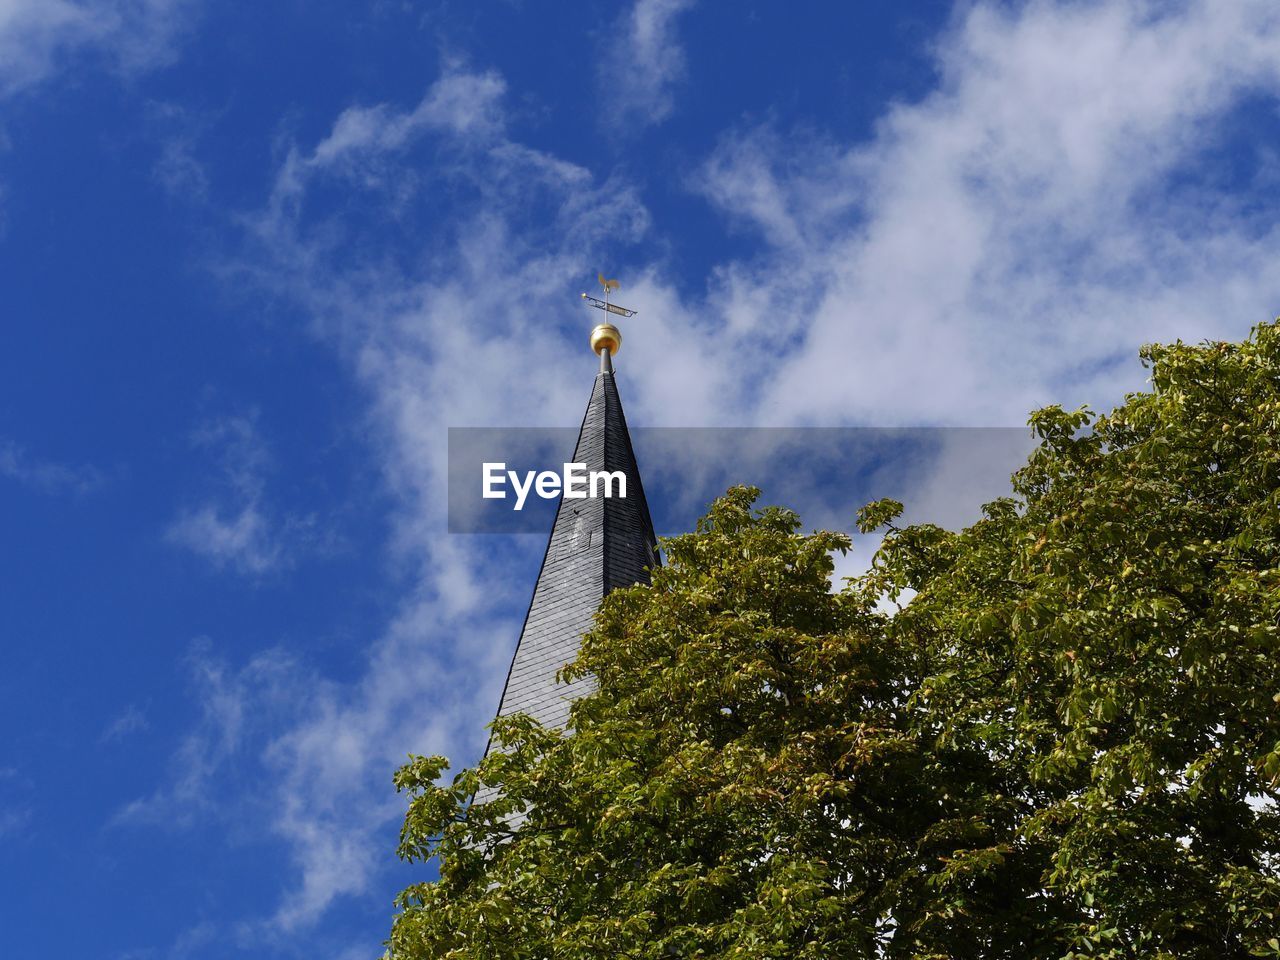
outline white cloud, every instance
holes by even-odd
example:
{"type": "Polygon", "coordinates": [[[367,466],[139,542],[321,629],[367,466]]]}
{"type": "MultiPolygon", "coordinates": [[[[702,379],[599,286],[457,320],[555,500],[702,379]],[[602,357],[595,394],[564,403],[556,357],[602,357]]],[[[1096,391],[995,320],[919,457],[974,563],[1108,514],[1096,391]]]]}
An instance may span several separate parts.
{"type": "Polygon", "coordinates": [[[33,817],[33,808],[29,800],[33,788],[31,782],[14,767],[0,767],[0,841],[23,836],[27,831],[33,817]]]}
{"type": "MultiPolygon", "coordinates": [[[[266,762],[279,777],[274,830],[289,843],[299,870],[299,883],[281,903],[269,926],[285,932],[315,921],[338,896],[364,893],[386,859],[387,826],[403,815],[403,802],[391,788],[390,775],[411,750],[450,751],[456,756],[471,756],[483,740],[484,713],[494,708],[504,664],[494,654],[510,645],[514,623],[470,610],[462,616],[448,614],[448,601],[422,600],[408,607],[374,647],[368,669],[355,688],[326,684],[300,722],[270,742],[266,762]]],[[[459,579],[468,576],[458,565],[459,579]]]]}
{"type": "Polygon", "coordinates": [[[209,178],[205,165],[197,155],[198,142],[212,121],[211,116],[192,112],[175,103],[155,101],[147,105],[148,124],[154,132],[159,150],[152,172],[153,177],[171,198],[201,203],[208,198],[209,178]]]}
{"type": "Polygon", "coordinates": [[[256,218],[258,231],[288,229],[309,186],[325,178],[337,178],[350,188],[378,191],[402,204],[411,199],[421,182],[403,162],[404,151],[427,136],[438,135],[452,144],[490,145],[496,148],[508,146],[502,138],[503,116],[499,105],[506,87],[502,78],[492,72],[472,73],[456,63],[448,63],[440,77],[411,111],[398,111],[386,104],[349,107],[337,117],[328,135],[306,154],[292,147],[276,176],[267,217],[256,218]]]}
{"type": "Polygon", "coordinates": [[[495,72],[470,73],[455,65],[447,70],[412,111],[399,114],[384,104],[346,109],[336,120],[329,135],[316,146],[308,162],[317,167],[332,166],[355,154],[370,155],[400,150],[416,137],[432,131],[447,131],[460,135],[491,135],[501,126],[499,101],[505,90],[505,82],[495,72]]]}
{"type": "Polygon", "coordinates": [[[200,708],[200,720],[181,742],[173,758],[170,782],[153,793],[130,802],[114,815],[113,824],[148,823],[169,827],[185,827],[220,812],[233,816],[243,813],[243,805],[258,800],[249,792],[224,808],[211,786],[216,778],[232,778],[235,768],[244,764],[244,749],[261,740],[264,730],[296,717],[313,679],[286,655],[273,649],[257,655],[239,670],[233,670],[217,655],[208,639],[194,643],[188,660],[194,699],[200,708]]]}
{"type": "Polygon", "coordinates": [[[116,70],[131,72],[165,64],[175,56],[175,40],[189,22],[193,0],[0,0],[0,95],[12,94],[48,78],[74,55],[102,56],[116,70]]]}
{"type": "Polygon", "coordinates": [[[1220,120],[1251,97],[1275,98],[1280,86],[1280,8],[1269,2],[1158,4],[1129,2],[1104,4],[975,5],[938,47],[941,86],[919,102],[892,107],[865,144],[793,143],[769,129],[728,134],[698,180],[699,188],[735,221],[753,223],[772,246],[760,261],[726,263],[714,281],[712,298],[742,366],[758,370],[768,382],[752,414],[792,421],[907,423],[1013,424],[1044,402],[1109,404],[1140,382],[1135,348],[1148,339],[1239,337],[1280,305],[1280,273],[1272,268],[1280,248],[1275,195],[1242,187],[1246,200],[1202,174],[1225,136],[1220,120]]]}
{"type": "Polygon", "coordinates": [[[19,808],[0,808],[0,839],[13,835],[20,834],[26,830],[32,818],[32,811],[28,806],[19,808]]]}
{"type": "Polygon", "coordinates": [[[104,483],[102,472],[91,466],[72,466],[42,459],[29,454],[25,448],[11,441],[0,440],[0,477],[11,480],[37,492],[52,495],[67,494],[79,496],[93,492],[104,483]]]}
{"type": "Polygon", "coordinates": [[[218,506],[208,504],[183,512],[170,527],[167,534],[169,540],[207,558],[220,567],[230,564],[250,573],[260,574],[277,567],[281,561],[281,546],[271,535],[268,524],[256,502],[247,502],[226,513],[218,506]]]}
{"type": "Polygon", "coordinates": [[[148,729],[149,725],[145,713],[134,704],[131,704],[103,730],[98,742],[106,744],[120,741],[134,733],[148,729]]]}
{"type": "Polygon", "coordinates": [[[261,575],[293,564],[297,550],[316,545],[316,518],[288,513],[277,515],[267,506],[266,478],[271,459],[252,416],[234,416],[207,423],[193,436],[194,447],[209,454],[216,463],[214,491],[205,501],[182,509],[166,531],[167,540],[211,561],[218,568],[229,567],[250,575],[261,575]]]}
{"type": "Polygon", "coordinates": [[[606,112],[601,119],[604,126],[614,130],[660,123],[672,113],[675,103],[675,88],[686,75],[686,56],[676,34],[677,17],[693,5],[693,0],[637,0],[630,10],[619,19],[606,38],[598,45],[601,52],[597,66],[602,101],[606,112]]]}

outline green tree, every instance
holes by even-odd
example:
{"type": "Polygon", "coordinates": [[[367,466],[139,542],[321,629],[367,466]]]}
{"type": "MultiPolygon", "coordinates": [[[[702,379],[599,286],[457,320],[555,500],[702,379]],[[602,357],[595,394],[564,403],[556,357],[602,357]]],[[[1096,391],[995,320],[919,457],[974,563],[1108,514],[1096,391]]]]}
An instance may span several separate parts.
{"type": "Polygon", "coordinates": [[[714,504],[694,533],[664,541],[668,562],[649,586],[611,593],[567,674],[595,676],[596,691],[574,703],[571,736],[514,716],[494,723],[498,751],[447,781],[443,758],[414,758],[395,778],[410,799],[400,855],[438,863],[440,879],[404,890],[387,950],[396,960],[528,958],[1193,958],[1280,957],[1280,372],[1280,326],[1263,324],[1246,343],[1145,348],[1153,385],[1105,417],[1048,407],[1030,420],[1041,441],[1005,498],[985,506],[983,519],[958,534],[927,525],[895,527],[900,505],[884,500],[862,510],[861,529],[888,528],[870,573],[833,592],[831,554],[850,545],[842,533],[803,533],[793,512],[755,506],[756,491],[737,487],[714,504]],[[909,592],[913,598],[892,616],[880,611],[909,592]]]}

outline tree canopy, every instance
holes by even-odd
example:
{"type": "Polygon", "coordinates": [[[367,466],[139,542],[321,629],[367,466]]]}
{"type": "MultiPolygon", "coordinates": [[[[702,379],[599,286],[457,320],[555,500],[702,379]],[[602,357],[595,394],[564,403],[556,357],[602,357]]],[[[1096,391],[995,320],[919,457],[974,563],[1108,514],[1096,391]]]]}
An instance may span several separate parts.
{"type": "Polygon", "coordinates": [[[495,751],[450,779],[443,757],[414,757],[395,777],[410,799],[399,854],[438,865],[439,877],[402,893],[387,952],[396,960],[540,958],[1204,958],[1280,957],[1280,325],[1264,324],[1246,342],[1145,347],[1152,385],[1105,416],[1049,406],[1030,417],[1039,443],[1009,490],[964,531],[895,524],[902,507],[886,499],[861,510],[859,528],[887,530],[870,572],[832,590],[833,554],[851,545],[844,533],[804,532],[794,512],[756,505],[757,491],[737,487],[713,504],[694,532],[664,541],[667,563],[648,586],[612,592],[566,675],[595,677],[595,690],[574,703],[569,734],[514,716],[494,722],[495,751]]]}

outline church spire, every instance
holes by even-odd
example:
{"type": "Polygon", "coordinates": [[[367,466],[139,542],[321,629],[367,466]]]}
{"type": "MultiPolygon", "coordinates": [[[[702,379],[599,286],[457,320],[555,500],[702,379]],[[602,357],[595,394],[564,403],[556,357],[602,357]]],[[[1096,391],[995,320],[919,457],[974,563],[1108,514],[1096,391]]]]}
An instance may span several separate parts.
{"type": "MultiPolygon", "coordinates": [[[[591,471],[620,472],[626,476],[625,497],[593,497],[560,501],[530,605],[502,695],[498,716],[524,712],[549,727],[566,727],[570,701],[589,690],[590,677],[566,685],[556,682],[557,671],[576,657],[582,635],[591,628],[593,616],[604,596],[616,588],[649,581],[649,570],[659,563],[656,539],[615,380],[612,360],[621,346],[621,332],[610,323],[599,324],[591,333],[590,341],[601,362],[582,423],[573,459],[591,471]]],[[[582,294],[584,298],[616,315],[631,316],[635,312],[582,294]]],[[[617,281],[607,281],[606,297],[617,281]]]]}

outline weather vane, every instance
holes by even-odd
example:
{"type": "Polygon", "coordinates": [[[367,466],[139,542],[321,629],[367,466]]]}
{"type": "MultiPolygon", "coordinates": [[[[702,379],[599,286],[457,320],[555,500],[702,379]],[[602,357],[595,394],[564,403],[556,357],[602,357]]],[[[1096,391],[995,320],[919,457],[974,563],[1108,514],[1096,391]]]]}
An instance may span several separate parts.
{"type": "Polygon", "coordinates": [[[604,291],[604,301],[591,296],[584,292],[580,296],[591,306],[613,314],[629,318],[635,315],[637,311],[633,310],[611,303],[609,299],[611,292],[617,290],[620,285],[618,280],[605,278],[602,273],[598,273],[598,282],[604,291]]]}

